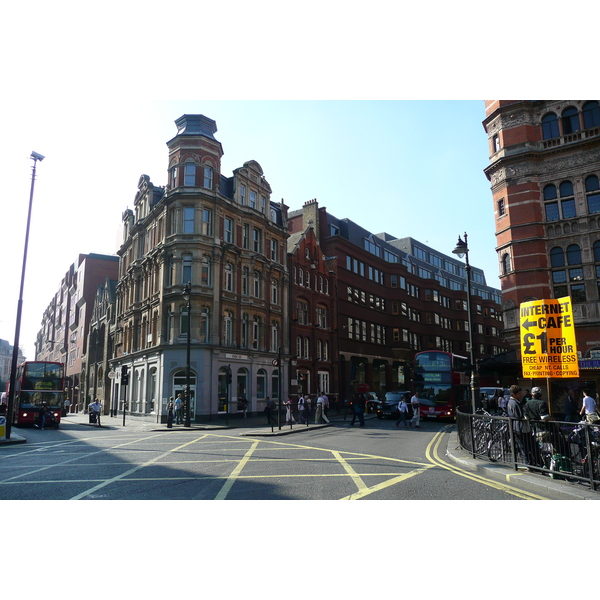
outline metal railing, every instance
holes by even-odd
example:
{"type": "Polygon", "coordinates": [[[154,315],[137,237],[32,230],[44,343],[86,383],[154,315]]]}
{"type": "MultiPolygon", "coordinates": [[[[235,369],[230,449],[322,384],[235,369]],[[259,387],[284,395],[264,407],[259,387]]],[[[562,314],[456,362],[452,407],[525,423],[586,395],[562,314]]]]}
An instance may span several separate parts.
{"type": "Polygon", "coordinates": [[[524,467],[547,474],[553,478],[588,483],[593,490],[600,489],[600,427],[583,422],[574,422],[520,420],[483,413],[470,414],[457,411],[457,427],[460,446],[475,458],[510,464],[515,470],[524,467]]]}

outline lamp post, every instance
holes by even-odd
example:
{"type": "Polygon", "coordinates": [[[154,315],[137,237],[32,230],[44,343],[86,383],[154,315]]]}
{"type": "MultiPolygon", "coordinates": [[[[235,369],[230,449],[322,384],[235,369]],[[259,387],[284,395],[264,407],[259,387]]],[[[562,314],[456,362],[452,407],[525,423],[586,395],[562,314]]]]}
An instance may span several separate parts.
{"type": "Polygon", "coordinates": [[[188,282],[184,288],[183,293],[183,297],[187,304],[187,337],[186,360],[186,409],[184,427],[191,427],[190,412],[191,397],[190,392],[190,365],[191,343],[191,282],[188,282]]]}
{"type": "Polygon", "coordinates": [[[17,309],[15,333],[10,378],[9,393],[7,401],[6,426],[6,438],[10,439],[12,423],[12,416],[14,400],[19,348],[21,319],[22,315],[23,294],[27,257],[31,216],[37,161],[41,161],[46,157],[33,151],[29,157],[34,161],[32,171],[29,204],[23,257],[19,299],[17,309]]]}
{"type": "Polygon", "coordinates": [[[461,260],[465,256],[467,280],[467,306],[469,334],[470,355],[471,369],[471,409],[474,414],[479,403],[479,379],[477,365],[475,360],[475,356],[473,338],[473,325],[471,305],[471,268],[469,262],[468,254],[469,254],[467,233],[465,231],[464,236],[464,242],[459,235],[457,244],[452,253],[456,254],[461,260]]]}

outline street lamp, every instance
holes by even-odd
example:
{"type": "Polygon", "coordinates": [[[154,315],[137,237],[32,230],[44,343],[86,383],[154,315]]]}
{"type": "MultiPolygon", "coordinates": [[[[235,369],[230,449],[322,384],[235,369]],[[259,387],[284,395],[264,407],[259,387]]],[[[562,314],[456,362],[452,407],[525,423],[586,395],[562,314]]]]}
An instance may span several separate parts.
{"type": "Polygon", "coordinates": [[[191,342],[191,282],[188,282],[183,290],[183,297],[187,304],[187,337],[186,360],[186,410],[184,427],[191,427],[190,412],[191,397],[190,394],[190,364],[191,342]]]}
{"type": "Polygon", "coordinates": [[[21,319],[22,315],[23,294],[27,257],[32,207],[37,161],[41,161],[46,157],[33,151],[29,157],[34,161],[32,171],[29,204],[25,238],[20,289],[17,311],[15,333],[11,369],[9,391],[7,402],[6,438],[10,439],[11,428],[12,424],[12,416],[14,400],[19,348],[21,319]]]}
{"type": "Polygon", "coordinates": [[[457,244],[452,253],[456,254],[461,260],[465,256],[467,280],[467,306],[469,334],[470,355],[471,369],[471,404],[472,412],[475,413],[479,400],[479,379],[477,365],[475,359],[473,336],[473,326],[471,304],[471,277],[470,273],[471,269],[468,256],[469,253],[467,232],[464,232],[464,242],[459,235],[457,244]]]}

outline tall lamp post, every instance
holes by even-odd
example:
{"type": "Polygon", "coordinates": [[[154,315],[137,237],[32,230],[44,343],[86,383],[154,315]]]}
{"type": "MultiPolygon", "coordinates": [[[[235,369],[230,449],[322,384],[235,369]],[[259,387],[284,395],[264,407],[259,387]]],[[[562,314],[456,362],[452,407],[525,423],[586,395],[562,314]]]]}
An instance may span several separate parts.
{"type": "Polygon", "coordinates": [[[46,157],[33,151],[29,157],[34,161],[32,171],[29,204],[25,238],[20,289],[17,311],[15,333],[10,377],[9,394],[7,401],[6,438],[10,439],[12,423],[12,414],[13,410],[18,359],[23,298],[24,283],[25,277],[30,227],[34,189],[37,161],[41,161],[46,157]]]}
{"type": "Polygon", "coordinates": [[[479,403],[479,378],[477,365],[475,360],[475,356],[473,338],[473,325],[471,305],[471,268],[469,262],[469,253],[467,232],[464,232],[464,242],[459,235],[457,244],[452,253],[456,254],[461,260],[465,256],[467,280],[467,306],[469,334],[470,355],[471,369],[471,409],[474,414],[479,403]]]}
{"type": "Polygon", "coordinates": [[[190,370],[191,338],[191,282],[188,282],[184,288],[183,293],[183,297],[187,304],[187,337],[186,360],[186,409],[184,427],[191,427],[190,411],[191,400],[190,387],[190,370]]]}

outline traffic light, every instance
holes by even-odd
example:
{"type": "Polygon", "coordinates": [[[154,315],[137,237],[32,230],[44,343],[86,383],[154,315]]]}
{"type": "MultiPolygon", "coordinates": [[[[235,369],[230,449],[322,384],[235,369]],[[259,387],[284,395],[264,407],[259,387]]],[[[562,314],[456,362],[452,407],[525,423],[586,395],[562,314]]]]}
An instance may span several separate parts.
{"type": "Polygon", "coordinates": [[[228,367],[226,375],[226,381],[227,385],[230,385],[232,382],[232,374],[231,369],[232,368],[228,367]]]}
{"type": "Polygon", "coordinates": [[[124,385],[128,385],[129,379],[128,366],[124,364],[121,368],[121,384],[124,385]]]}

